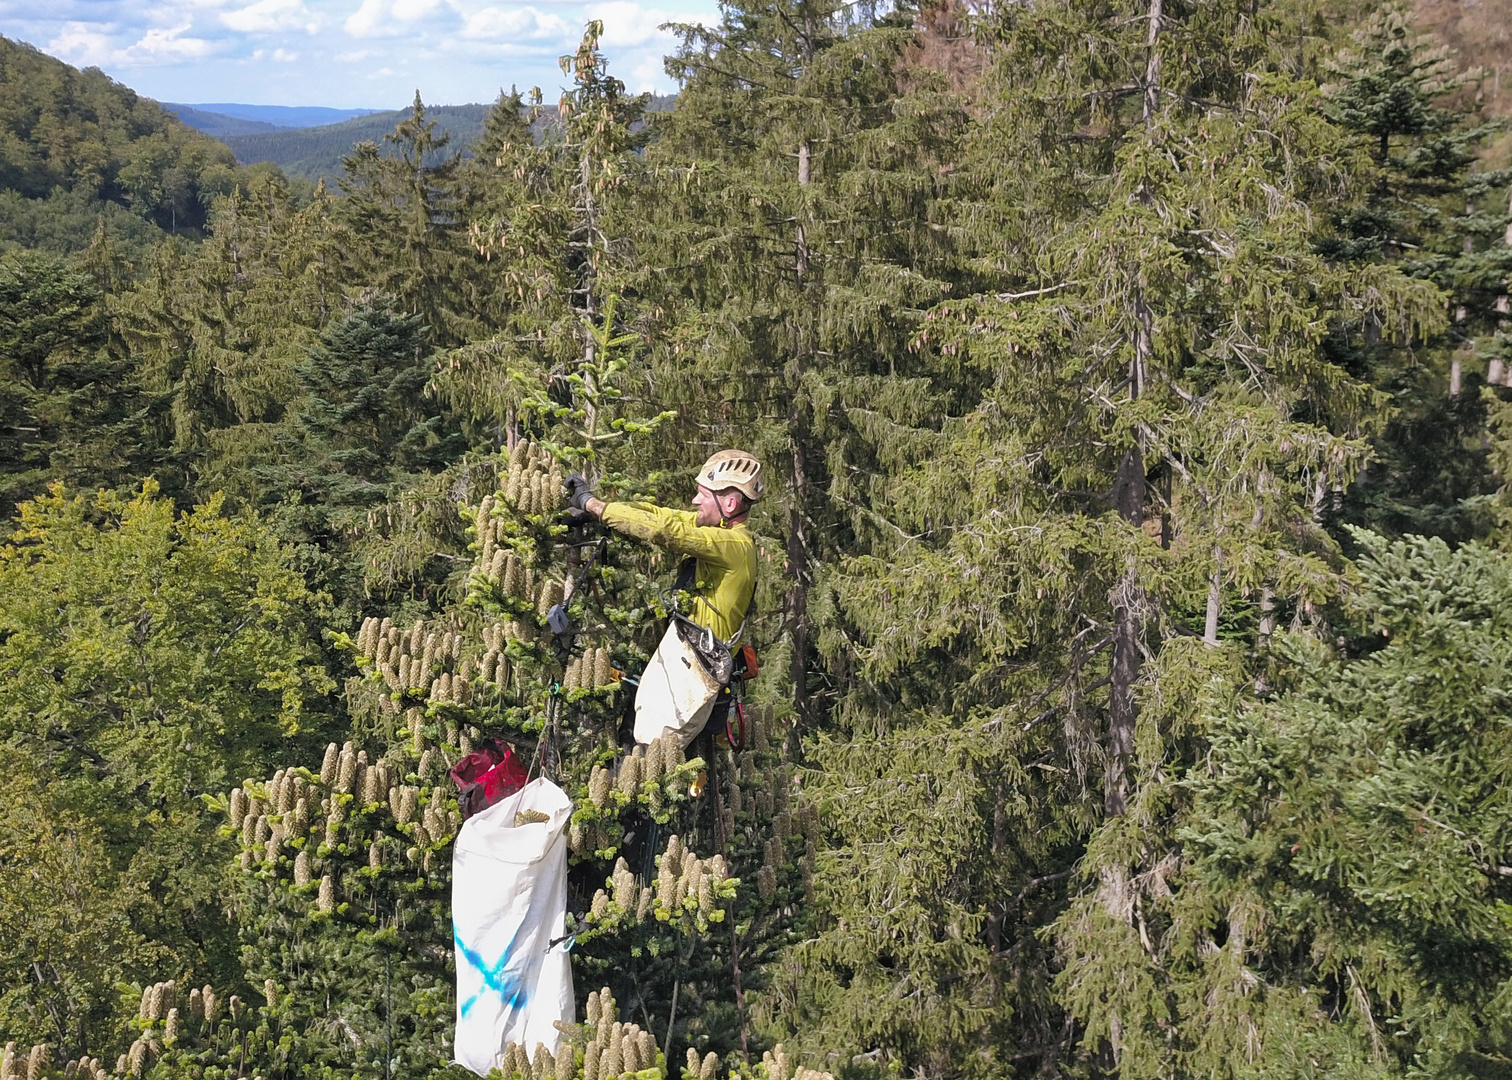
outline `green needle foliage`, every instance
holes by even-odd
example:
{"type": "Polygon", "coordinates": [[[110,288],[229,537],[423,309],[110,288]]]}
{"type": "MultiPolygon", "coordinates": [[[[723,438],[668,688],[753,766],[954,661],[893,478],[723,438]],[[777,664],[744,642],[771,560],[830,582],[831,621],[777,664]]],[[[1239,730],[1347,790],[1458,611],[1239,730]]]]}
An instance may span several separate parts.
{"type": "Polygon", "coordinates": [[[987,1075],[1011,1067],[1162,1072],[1160,974],[1138,912],[1142,896],[1166,890],[1174,798],[1166,776],[1202,750],[1199,689],[1214,678],[1240,679],[1246,648],[1270,630],[1280,609],[1314,625],[1338,585],[1339,555],[1317,521],[1320,501],[1351,482],[1381,421],[1379,395],[1330,360],[1323,348],[1335,322],[1372,309],[1405,337],[1437,324],[1438,294],[1392,268],[1328,261],[1312,242],[1316,208],[1348,194],[1357,155],[1320,113],[1318,94],[1273,43],[1298,39],[1284,12],[1234,6],[1064,5],[1005,9],[994,25],[997,58],[986,82],[976,172],[993,180],[961,200],[961,214],[998,221],[1014,242],[994,252],[991,288],[934,306],[915,340],[947,379],[958,366],[979,378],[979,396],[894,474],[893,543],[844,564],[838,599],[859,633],[833,649],[860,672],[835,734],[816,743],[816,775],[839,839],[819,867],[832,925],[800,952],[822,989],[794,1011],[825,1033],[910,1068],[987,1075]]]}
{"type": "Polygon", "coordinates": [[[160,458],[154,427],[167,402],[146,390],[134,366],[111,347],[108,317],[101,289],[93,276],[41,252],[13,252],[0,261],[0,407],[7,419],[0,436],[0,502],[9,514],[20,500],[42,493],[50,481],[109,483],[126,482],[160,458]]]}
{"type": "Polygon", "coordinates": [[[1149,915],[1152,936],[1177,974],[1165,995],[1171,1011],[1164,1039],[1193,1068],[1219,1062],[1229,1075],[1487,1076],[1501,1074],[1512,1059],[1506,1004],[1512,991],[1512,954],[1507,945],[1509,828],[1504,709],[1507,566],[1494,549],[1417,538],[1394,542],[1358,531],[1361,582],[1349,599],[1346,628],[1362,655],[1345,661],[1305,634],[1278,641],[1274,698],[1217,710],[1209,758],[1182,781],[1193,803],[1181,835],[1187,868],[1149,915]]]}
{"type": "Polygon", "coordinates": [[[439,340],[448,342],[468,329],[470,291],[466,270],[469,259],[461,221],[456,213],[457,194],[455,182],[461,149],[445,153],[448,136],[435,134],[436,120],[429,120],[417,92],[412,111],[385,140],[389,153],[382,155],[374,142],[361,142],[344,162],[347,174],[340,186],[345,197],[337,204],[345,241],[343,252],[350,278],[399,298],[406,310],[421,317],[439,340]]]}
{"type": "Polygon", "coordinates": [[[651,358],[658,386],[681,403],[681,451],[690,467],[724,445],[739,444],[761,455],[773,478],[773,494],[765,511],[782,552],[784,572],[760,606],[782,622],[771,643],[768,668],[784,680],[783,695],[804,724],[813,723],[834,700],[817,645],[827,627],[813,614],[839,552],[864,550],[891,525],[880,511],[890,496],[883,479],[949,408],[953,391],[928,379],[927,360],[910,347],[924,309],[950,293],[965,273],[938,205],[950,189],[968,113],[942,74],[917,61],[912,30],[870,25],[842,3],[780,2],[727,5],[717,26],[682,26],[683,44],[668,66],[684,85],[674,112],[656,117],[635,241],[644,266],[634,284],[664,313],[651,358]]]}
{"type": "Polygon", "coordinates": [[[498,1080],[885,1080],[1497,1076],[1511,1071],[1503,670],[1510,405],[1508,182],[1471,73],[1417,30],[1406,9],[1282,0],[1057,0],[997,7],[739,0],[707,25],[677,27],[671,110],[627,92],[589,23],[553,111],[538,91],[501,95],[473,147],[446,146],[418,99],[385,146],[357,146],[338,193],[236,171],[120,88],[20,48],[0,49],[0,224],[14,243],[79,255],[0,258],[0,495],[20,504],[0,567],[0,1080],[453,1078],[452,843],[461,824],[447,769],[490,735],[570,795],[568,909],[579,1010],[557,1049],[506,1046],[498,1080]],[[581,471],[603,497],[685,502],[692,465],[731,445],[765,460],[770,493],[752,516],[760,567],[751,745],[623,746],[630,685],[665,625],[675,558],[562,517],[561,477],[581,471]],[[546,614],[561,602],[575,629],[553,636],[546,614]]]}
{"type": "Polygon", "coordinates": [[[1409,531],[1461,540],[1484,532],[1491,520],[1481,499],[1496,487],[1485,453],[1486,405],[1479,390],[1506,386],[1509,359],[1503,333],[1508,312],[1507,285],[1512,259],[1506,236],[1506,189],[1512,172],[1482,167],[1476,154],[1502,125],[1486,122],[1469,109],[1445,107],[1444,95],[1463,90],[1472,77],[1460,74],[1446,52],[1414,27],[1405,6],[1388,4],[1354,32],[1350,48],[1334,59],[1325,98],[1329,118],[1357,139],[1371,160],[1362,199],[1340,216],[1337,232],[1321,245],[1334,257],[1400,266],[1407,273],[1431,282],[1443,291],[1451,318],[1445,330],[1410,350],[1382,338],[1374,317],[1368,317],[1353,348],[1339,335],[1330,343],[1340,364],[1391,392],[1397,413],[1376,445],[1379,462],[1337,509],[1342,517],[1394,532],[1409,531]]]}

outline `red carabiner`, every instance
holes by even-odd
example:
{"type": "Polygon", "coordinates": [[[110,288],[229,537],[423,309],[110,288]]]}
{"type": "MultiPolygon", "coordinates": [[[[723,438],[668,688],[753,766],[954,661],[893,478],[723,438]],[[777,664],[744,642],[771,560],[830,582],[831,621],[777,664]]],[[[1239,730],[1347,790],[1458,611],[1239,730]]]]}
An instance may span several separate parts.
{"type": "Polygon", "coordinates": [[[736,701],[726,716],[726,737],[733,751],[739,751],[745,748],[748,731],[748,724],[744,710],[743,703],[736,701]],[[738,718],[739,738],[736,737],[734,725],[738,718]]]}

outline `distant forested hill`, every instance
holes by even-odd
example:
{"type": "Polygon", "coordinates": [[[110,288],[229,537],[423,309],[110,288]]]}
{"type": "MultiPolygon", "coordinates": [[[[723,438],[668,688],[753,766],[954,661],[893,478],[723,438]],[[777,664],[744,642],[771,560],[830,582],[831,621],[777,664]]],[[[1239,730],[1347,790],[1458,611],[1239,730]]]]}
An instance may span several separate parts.
{"type": "Polygon", "coordinates": [[[162,108],[178,117],[185,124],[203,133],[219,139],[229,136],[271,133],[287,129],[263,120],[247,119],[175,103],[163,103],[162,108]]]}
{"type": "Polygon", "coordinates": [[[93,69],[79,71],[27,45],[0,38],[0,247],[18,246],[65,252],[85,247],[100,225],[133,247],[154,240],[162,231],[197,234],[205,223],[214,196],[233,190],[240,175],[234,155],[223,144],[188,127],[157,104],[93,69]]]}
{"type": "Polygon", "coordinates": [[[192,108],[204,114],[267,124],[272,129],[297,129],[336,124],[381,111],[373,108],[346,109],[321,106],[286,106],[240,103],[193,103],[188,105],[164,104],[171,110],[177,111],[182,108],[192,108]]]}
{"type": "MultiPolygon", "coordinates": [[[[221,139],[234,150],[238,161],[246,165],[265,162],[276,163],[286,175],[315,182],[323,178],[332,190],[343,173],[342,161],[358,142],[370,141],[383,145],[384,137],[412,113],[410,108],[373,113],[331,125],[245,134],[227,134],[221,139]]],[[[447,152],[453,153],[470,148],[483,132],[483,122],[491,106],[477,104],[427,107],[427,118],[438,122],[437,130],[450,136],[447,152]]],[[[653,95],[645,110],[649,113],[671,110],[676,100],[675,95],[653,95]]],[[[543,117],[554,116],[555,105],[545,106],[543,117]]],[[[543,125],[537,122],[533,131],[539,139],[543,125]]]]}
{"type": "MultiPolygon", "coordinates": [[[[225,137],[223,141],[235,152],[236,159],[243,164],[270,162],[277,164],[287,175],[314,181],[324,179],[332,189],[343,172],[342,161],[357,143],[368,141],[379,143],[410,113],[409,108],[375,113],[334,124],[302,129],[225,137]]],[[[482,133],[484,119],[491,107],[481,104],[427,107],[427,117],[438,122],[438,133],[444,132],[450,136],[449,150],[453,152],[473,143],[482,133]]]]}

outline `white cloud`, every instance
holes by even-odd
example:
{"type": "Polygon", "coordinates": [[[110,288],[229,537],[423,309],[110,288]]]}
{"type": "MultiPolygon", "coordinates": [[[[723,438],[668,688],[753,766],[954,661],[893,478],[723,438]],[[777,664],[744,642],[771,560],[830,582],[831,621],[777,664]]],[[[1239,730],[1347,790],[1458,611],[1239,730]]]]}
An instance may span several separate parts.
{"type": "Polygon", "coordinates": [[[501,87],[539,85],[549,100],[569,78],[561,75],[555,59],[575,49],[586,21],[597,17],[606,23],[602,44],[612,71],[635,90],[671,88],[660,59],[676,42],[657,28],[662,22],[719,18],[714,0],[482,0],[47,0],[0,0],[0,16],[6,36],[43,43],[46,51],[78,66],[98,66],[145,95],[171,101],[236,101],[378,107],[407,104],[417,85],[428,102],[491,101],[501,87]]]}
{"type": "Polygon", "coordinates": [[[410,23],[428,16],[440,6],[440,0],[393,0],[392,10],[394,17],[402,22],[410,23]]]}
{"type": "Polygon", "coordinates": [[[543,13],[532,7],[505,8],[501,7],[488,7],[465,17],[462,36],[473,40],[510,43],[525,41],[559,40],[572,35],[575,29],[561,17],[553,13],[543,13]]]}
{"type": "Polygon", "coordinates": [[[318,32],[320,23],[305,6],[302,0],[255,0],[253,4],[220,14],[220,22],[230,29],[245,33],[265,34],[283,30],[301,29],[310,34],[318,32]]]}
{"type": "Polygon", "coordinates": [[[78,66],[95,66],[121,68],[147,67],[202,59],[219,50],[216,42],[188,34],[193,23],[186,21],[173,26],[148,28],[131,44],[122,47],[117,44],[122,34],[114,25],[97,28],[88,23],[70,22],[47,44],[48,52],[78,66]]]}
{"type": "Polygon", "coordinates": [[[388,4],[383,0],[363,0],[360,8],[345,20],[344,28],[349,35],[360,37],[377,36],[381,29],[388,4]]]}
{"type": "MultiPolygon", "coordinates": [[[[625,49],[634,49],[654,42],[659,45],[671,45],[676,35],[658,28],[663,24],[708,22],[709,14],[673,11],[644,6],[631,0],[603,0],[589,5],[584,10],[589,18],[602,20],[605,27],[600,46],[608,53],[625,49]]],[[[656,80],[664,83],[665,77],[658,61],[656,80]]]]}
{"type": "Polygon", "coordinates": [[[147,31],[137,42],[121,52],[116,62],[132,65],[199,59],[209,55],[216,50],[216,44],[203,38],[184,36],[191,28],[192,23],[186,22],[171,28],[155,28],[147,31]]]}
{"type": "Polygon", "coordinates": [[[643,44],[659,34],[657,27],[668,18],[663,12],[642,6],[629,0],[609,0],[607,2],[591,4],[585,9],[589,18],[603,20],[605,30],[601,40],[601,48],[632,47],[643,44]]]}
{"type": "Polygon", "coordinates": [[[654,92],[663,88],[668,81],[662,57],[653,55],[647,57],[634,69],[626,80],[627,87],[632,93],[654,92]]]}
{"type": "Polygon", "coordinates": [[[80,22],[69,22],[46,46],[47,52],[79,67],[95,66],[108,63],[115,57],[111,36],[95,28],[96,24],[80,22]]]}
{"type": "Polygon", "coordinates": [[[349,35],[360,38],[394,37],[423,35],[427,32],[443,32],[456,27],[458,14],[453,6],[440,0],[362,0],[360,7],[346,19],[343,25],[349,35]]]}

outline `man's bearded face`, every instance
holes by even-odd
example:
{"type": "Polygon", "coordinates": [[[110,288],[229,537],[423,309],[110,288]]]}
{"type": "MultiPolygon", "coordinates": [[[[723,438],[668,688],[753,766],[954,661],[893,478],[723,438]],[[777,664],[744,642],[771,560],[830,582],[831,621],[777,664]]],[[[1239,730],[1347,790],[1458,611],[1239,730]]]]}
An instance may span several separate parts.
{"type": "Polygon", "coordinates": [[[719,496],[700,484],[691,500],[696,512],[695,524],[699,526],[717,526],[734,511],[738,496],[734,495],[719,496]]]}

